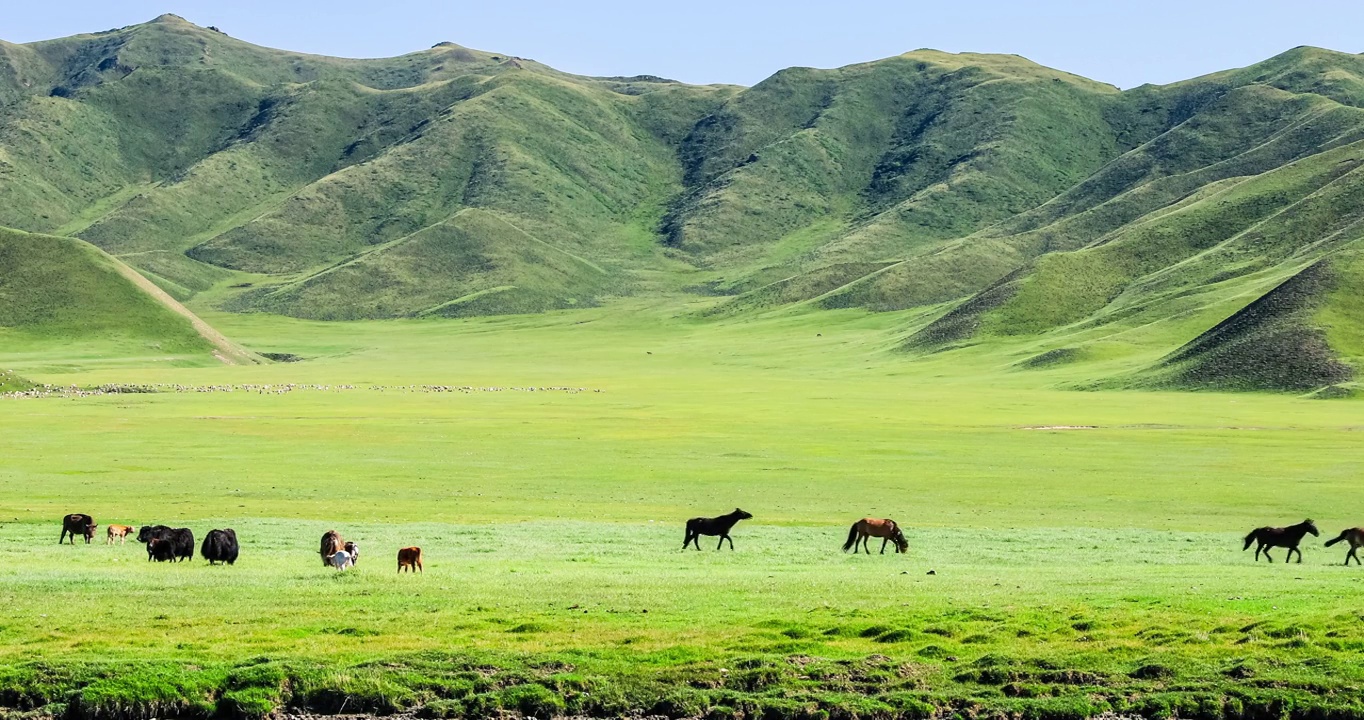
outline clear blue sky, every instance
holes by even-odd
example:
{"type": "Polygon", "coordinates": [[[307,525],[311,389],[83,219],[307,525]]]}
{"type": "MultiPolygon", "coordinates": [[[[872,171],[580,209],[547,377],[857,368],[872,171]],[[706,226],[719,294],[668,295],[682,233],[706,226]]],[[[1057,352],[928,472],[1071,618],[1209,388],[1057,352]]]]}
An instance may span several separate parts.
{"type": "Polygon", "coordinates": [[[440,41],[532,58],[566,71],[592,75],[655,74],[691,82],[755,83],[780,68],[796,65],[831,67],[889,56],[917,48],[1019,54],[1040,63],[1124,87],[1174,81],[1217,70],[1247,65],[1298,45],[1315,45],[1348,52],[1364,51],[1364,0],[1331,0],[1210,2],[1160,0],[1075,2],[1012,0],[844,0],[835,2],[682,0],[678,2],[594,0],[217,0],[0,0],[0,39],[27,42],[143,22],[168,11],[201,25],[216,25],[234,37],[270,47],[349,57],[389,56],[424,49],[440,41]]]}

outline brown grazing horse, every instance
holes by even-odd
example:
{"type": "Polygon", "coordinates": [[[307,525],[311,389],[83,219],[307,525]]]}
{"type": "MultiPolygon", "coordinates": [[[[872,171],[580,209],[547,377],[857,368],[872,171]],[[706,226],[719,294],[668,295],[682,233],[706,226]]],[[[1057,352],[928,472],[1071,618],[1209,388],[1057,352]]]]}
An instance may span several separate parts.
{"type": "Polygon", "coordinates": [[[69,533],[71,544],[75,545],[75,537],[79,534],[85,538],[86,545],[90,543],[94,536],[97,526],[91,516],[85,514],[73,513],[63,517],[63,528],[58,544],[64,543],[69,533]]]}
{"type": "Polygon", "coordinates": [[[1302,554],[1298,546],[1304,536],[1309,533],[1315,536],[1319,536],[1319,532],[1312,520],[1308,519],[1300,523],[1286,527],[1263,527],[1253,530],[1246,536],[1243,551],[1249,548],[1252,543],[1258,543],[1255,558],[1257,562],[1262,551],[1267,561],[1273,562],[1268,553],[1269,548],[1276,547],[1283,547],[1288,548],[1288,554],[1283,562],[1288,563],[1294,552],[1298,554],[1298,563],[1302,563],[1302,554]]]}
{"type": "Polygon", "coordinates": [[[1344,541],[1348,542],[1350,549],[1347,554],[1344,564],[1348,566],[1351,559],[1354,559],[1357,564],[1364,565],[1361,561],[1357,554],[1357,549],[1364,545],[1364,527],[1348,528],[1342,531],[1339,536],[1325,543],[1326,548],[1332,546],[1340,542],[1344,541]]]}
{"type": "Polygon", "coordinates": [[[398,572],[401,573],[405,568],[412,572],[424,572],[423,567],[421,547],[413,547],[399,549],[397,556],[398,566],[398,572]]]}
{"type": "Polygon", "coordinates": [[[735,549],[728,533],[738,521],[754,517],[749,513],[737,508],[733,512],[714,518],[692,518],[687,521],[683,549],[687,548],[689,544],[695,543],[695,548],[700,551],[699,536],[703,535],[712,536],[720,535],[720,540],[717,546],[717,551],[721,549],[725,541],[729,541],[731,550],[735,549]]]}
{"type": "Polygon", "coordinates": [[[345,543],[339,533],[334,530],[329,530],[321,537],[320,550],[321,559],[325,567],[331,565],[331,557],[340,551],[345,550],[345,543]]]}
{"type": "Polygon", "coordinates": [[[908,543],[899,527],[893,520],[887,519],[864,518],[852,524],[847,540],[842,548],[845,552],[850,549],[856,554],[859,542],[866,553],[870,554],[868,543],[871,537],[883,538],[880,554],[884,554],[887,543],[894,541],[897,553],[907,553],[908,543]]]}

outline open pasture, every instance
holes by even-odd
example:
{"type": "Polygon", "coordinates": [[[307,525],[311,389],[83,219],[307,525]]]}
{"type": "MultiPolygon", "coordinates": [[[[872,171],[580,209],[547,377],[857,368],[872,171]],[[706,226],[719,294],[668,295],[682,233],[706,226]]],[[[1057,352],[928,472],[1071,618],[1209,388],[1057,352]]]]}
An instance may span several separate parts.
{"type": "Polygon", "coordinates": [[[1360,525],[1361,404],[1270,395],[1059,391],[1065,369],[1022,373],[1000,359],[1008,349],[909,362],[886,350],[906,315],[787,316],[698,325],[657,309],[632,307],[529,318],[329,325],[249,316],[214,316],[213,323],[254,351],[297,353],[305,362],[249,367],[154,367],[144,360],[7,354],[0,362],[35,382],[354,385],[355,391],[161,393],[0,401],[0,605],[0,672],[10,707],[55,703],[259,714],[281,703],[372,711],[425,705],[428,714],[475,716],[502,709],[607,715],[636,707],[677,717],[734,711],[776,717],[926,715],[935,708],[1079,716],[1112,710],[1204,716],[1273,714],[1275,708],[1358,709],[1364,573],[1341,566],[1346,548],[1320,546],[1346,526],[1360,525]],[[141,545],[100,545],[107,522],[236,529],[243,549],[235,567],[148,563],[141,545]],[[1252,527],[1316,519],[1323,537],[1306,539],[1303,565],[1256,564],[1240,543],[1252,527]],[[891,516],[907,530],[909,555],[855,556],[838,551],[854,519],[891,516]],[[681,551],[684,519],[738,508],[754,513],[733,530],[736,551],[681,551]],[[362,546],[360,565],[341,574],[319,563],[317,538],[330,527],[362,546]],[[100,524],[95,546],[57,547],[62,514],[86,511],[100,524]],[[601,393],[369,391],[407,385],[600,388],[601,393]],[[398,576],[395,552],[412,544],[424,548],[425,574],[398,576]]]}

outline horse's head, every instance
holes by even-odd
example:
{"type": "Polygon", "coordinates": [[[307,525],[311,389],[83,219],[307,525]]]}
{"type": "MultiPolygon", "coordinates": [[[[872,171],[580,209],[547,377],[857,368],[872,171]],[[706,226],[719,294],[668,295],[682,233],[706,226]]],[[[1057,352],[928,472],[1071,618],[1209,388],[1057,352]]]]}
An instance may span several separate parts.
{"type": "Polygon", "coordinates": [[[892,538],[897,548],[897,552],[902,553],[907,553],[909,544],[901,531],[897,528],[892,538]]]}
{"type": "Polygon", "coordinates": [[[752,514],[742,510],[743,509],[735,508],[734,515],[740,520],[744,520],[753,518],[752,514]]]}
{"type": "Polygon", "coordinates": [[[1303,525],[1307,531],[1314,536],[1319,536],[1319,532],[1313,521],[1310,518],[1304,521],[1303,525]]]}

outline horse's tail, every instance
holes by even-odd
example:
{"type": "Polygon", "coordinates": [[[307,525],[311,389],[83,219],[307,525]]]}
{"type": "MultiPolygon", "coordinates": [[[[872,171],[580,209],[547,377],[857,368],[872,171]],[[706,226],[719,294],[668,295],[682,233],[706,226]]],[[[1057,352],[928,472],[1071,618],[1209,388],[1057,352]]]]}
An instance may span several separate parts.
{"type": "Polygon", "coordinates": [[[1255,540],[1258,530],[1253,530],[1246,536],[1244,542],[1243,551],[1249,549],[1249,548],[1255,540]]]}
{"type": "Polygon", "coordinates": [[[858,523],[855,523],[851,526],[847,541],[846,541],[842,548],[844,552],[855,546],[858,536],[858,523]]]}
{"type": "Polygon", "coordinates": [[[1326,542],[1324,546],[1328,547],[1332,546],[1347,539],[1349,534],[1349,530],[1345,530],[1341,534],[1335,538],[1326,542]]]}

